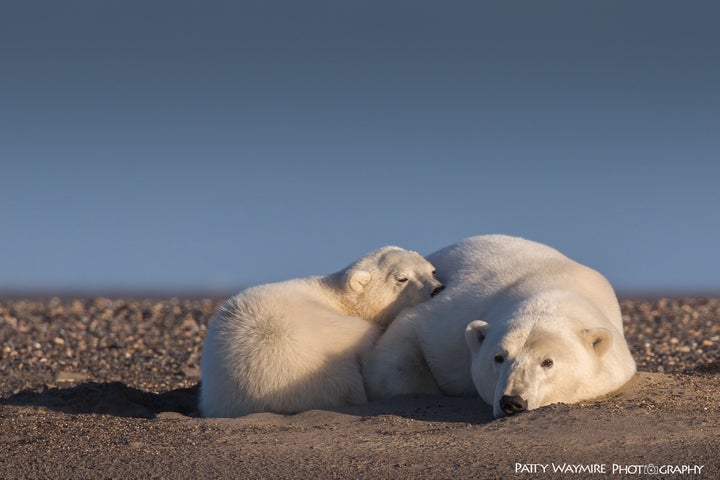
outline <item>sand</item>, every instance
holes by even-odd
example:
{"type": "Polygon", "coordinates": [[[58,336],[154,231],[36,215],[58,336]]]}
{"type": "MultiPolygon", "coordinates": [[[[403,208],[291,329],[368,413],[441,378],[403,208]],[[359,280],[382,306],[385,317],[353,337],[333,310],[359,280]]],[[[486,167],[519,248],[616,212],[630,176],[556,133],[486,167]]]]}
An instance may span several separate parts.
{"type": "Polygon", "coordinates": [[[198,419],[196,410],[198,367],[205,327],[219,300],[37,299],[0,301],[0,478],[535,478],[720,478],[720,364],[718,359],[720,299],[623,299],[622,303],[627,335],[641,371],[621,390],[603,398],[574,405],[555,405],[497,420],[479,398],[452,398],[440,396],[411,396],[331,411],[314,410],[294,415],[257,414],[235,419],[198,419]]]}

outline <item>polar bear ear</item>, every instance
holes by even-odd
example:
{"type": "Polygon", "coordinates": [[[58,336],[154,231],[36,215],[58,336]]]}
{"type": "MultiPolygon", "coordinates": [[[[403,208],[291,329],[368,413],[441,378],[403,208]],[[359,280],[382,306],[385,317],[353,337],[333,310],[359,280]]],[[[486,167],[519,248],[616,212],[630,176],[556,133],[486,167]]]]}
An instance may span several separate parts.
{"type": "Polygon", "coordinates": [[[348,277],[347,282],[348,286],[356,293],[362,293],[365,286],[367,286],[371,279],[371,275],[370,272],[363,270],[358,270],[356,271],[352,271],[348,277]]]}
{"type": "Polygon", "coordinates": [[[480,345],[486,337],[488,326],[487,322],[480,320],[474,320],[466,327],[465,334],[466,343],[471,352],[474,352],[480,345]]]}
{"type": "Polygon", "coordinates": [[[599,328],[585,329],[581,331],[581,337],[586,346],[594,351],[598,356],[602,356],[609,349],[612,344],[612,336],[610,331],[605,328],[597,327],[599,328]]]}

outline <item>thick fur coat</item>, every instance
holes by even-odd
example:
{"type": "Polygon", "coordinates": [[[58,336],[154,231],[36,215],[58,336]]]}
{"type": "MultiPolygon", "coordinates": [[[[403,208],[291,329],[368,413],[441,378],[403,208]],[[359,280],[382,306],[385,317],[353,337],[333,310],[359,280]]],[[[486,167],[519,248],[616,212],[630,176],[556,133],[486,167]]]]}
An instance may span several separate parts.
{"type": "Polygon", "coordinates": [[[442,287],[434,277],[434,267],[419,254],[394,247],[385,247],[369,254],[345,269],[331,275],[297,279],[249,288],[228,300],[210,323],[201,364],[200,410],[203,416],[232,417],[263,411],[291,413],[310,409],[364,403],[367,399],[361,369],[361,355],[370,349],[384,328],[403,308],[413,306],[429,298],[442,287]]]}
{"type": "Polygon", "coordinates": [[[573,261],[550,247],[523,239],[499,235],[489,235],[469,238],[426,257],[437,267],[439,279],[447,286],[441,294],[400,314],[367,357],[365,364],[367,388],[371,398],[383,398],[399,394],[440,392],[450,395],[479,395],[491,406],[497,417],[558,402],[571,403],[595,397],[617,389],[629,380],[635,372],[635,364],[624,338],[621,314],[615,293],[607,280],[598,272],[573,261]]]}

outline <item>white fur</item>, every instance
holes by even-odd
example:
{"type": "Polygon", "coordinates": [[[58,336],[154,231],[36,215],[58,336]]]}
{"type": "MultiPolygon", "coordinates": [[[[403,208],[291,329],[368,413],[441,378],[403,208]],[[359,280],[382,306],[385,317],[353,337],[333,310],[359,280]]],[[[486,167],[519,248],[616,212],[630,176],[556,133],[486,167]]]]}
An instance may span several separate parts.
{"type": "Polygon", "coordinates": [[[360,357],[363,352],[369,350],[384,327],[404,308],[428,299],[441,284],[435,279],[433,266],[419,254],[394,247],[385,247],[369,254],[340,272],[326,276],[298,279],[248,288],[227,301],[210,323],[201,364],[200,410],[203,416],[220,417],[233,417],[260,411],[291,413],[311,409],[367,402],[361,371],[360,357]]]}
{"type": "Polygon", "coordinates": [[[438,268],[438,278],[447,286],[443,292],[429,301],[407,310],[398,316],[365,359],[366,384],[370,398],[380,398],[407,393],[440,392],[450,395],[479,395],[492,406],[495,416],[505,415],[499,403],[503,395],[521,397],[530,409],[557,402],[572,403],[610,392],[625,384],[635,372],[635,364],[624,338],[620,309],[613,289],[601,274],[569,259],[550,247],[523,239],[499,235],[489,235],[469,238],[426,257],[438,268]],[[495,356],[502,356],[502,364],[496,361],[495,356]]]}

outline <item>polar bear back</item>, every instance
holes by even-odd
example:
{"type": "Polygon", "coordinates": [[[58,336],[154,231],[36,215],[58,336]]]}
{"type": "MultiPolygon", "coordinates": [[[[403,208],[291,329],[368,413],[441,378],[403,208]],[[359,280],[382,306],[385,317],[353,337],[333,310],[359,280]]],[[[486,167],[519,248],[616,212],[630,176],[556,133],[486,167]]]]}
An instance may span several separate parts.
{"type": "Polygon", "coordinates": [[[368,349],[379,333],[379,327],[359,318],[337,313],[322,290],[318,288],[314,279],[303,281],[294,280],[251,288],[230,299],[210,324],[208,335],[210,341],[203,357],[204,382],[200,398],[201,410],[205,416],[234,416],[264,410],[292,412],[328,405],[340,405],[346,402],[355,403],[363,400],[362,381],[356,365],[358,352],[368,349]]]}
{"type": "Polygon", "coordinates": [[[615,328],[622,332],[622,319],[615,293],[607,279],[598,272],[572,260],[553,248],[543,244],[521,238],[504,235],[483,235],[468,238],[431,254],[427,258],[437,269],[439,280],[446,284],[443,301],[454,304],[453,299],[471,296],[483,300],[473,306],[479,312],[491,307],[491,303],[514,296],[526,297],[528,292],[535,294],[542,290],[554,290],[571,291],[598,307],[615,328]]]}

